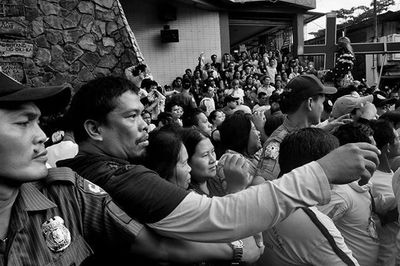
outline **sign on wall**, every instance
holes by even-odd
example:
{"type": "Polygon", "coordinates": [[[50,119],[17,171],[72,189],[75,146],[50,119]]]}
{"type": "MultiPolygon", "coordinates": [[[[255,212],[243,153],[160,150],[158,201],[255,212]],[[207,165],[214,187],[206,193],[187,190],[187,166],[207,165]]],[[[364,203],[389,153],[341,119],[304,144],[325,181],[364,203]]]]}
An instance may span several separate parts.
{"type": "Polygon", "coordinates": [[[18,36],[26,36],[27,34],[27,26],[23,24],[23,23],[16,20],[6,19],[0,19],[0,36],[11,36],[9,35],[18,36]]]}
{"type": "Polygon", "coordinates": [[[33,56],[33,44],[23,42],[19,41],[9,42],[4,42],[0,41],[0,57],[16,56],[31,57],[33,56]]]}
{"type": "Polygon", "coordinates": [[[23,64],[18,62],[0,62],[1,71],[12,77],[20,82],[23,82],[25,75],[23,67],[23,64]]]}

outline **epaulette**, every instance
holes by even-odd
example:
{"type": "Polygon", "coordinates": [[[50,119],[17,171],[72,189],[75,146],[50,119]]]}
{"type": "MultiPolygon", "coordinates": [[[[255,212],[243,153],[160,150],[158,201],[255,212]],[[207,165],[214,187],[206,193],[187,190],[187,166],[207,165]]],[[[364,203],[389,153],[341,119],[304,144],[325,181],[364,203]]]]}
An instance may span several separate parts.
{"type": "Polygon", "coordinates": [[[281,143],[284,138],[288,135],[288,133],[286,129],[282,129],[278,134],[276,134],[274,139],[280,143],[281,143]]]}
{"type": "Polygon", "coordinates": [[[52,168],[48,169],[48,174],[47,178],[43,180],[45,184],[51,184],[57,182],[66,182],[70,183],[74,185],[76,184],[76,173],[72,170],[69,168],[65,167],[61,167],[59,168],[52,168]]]}

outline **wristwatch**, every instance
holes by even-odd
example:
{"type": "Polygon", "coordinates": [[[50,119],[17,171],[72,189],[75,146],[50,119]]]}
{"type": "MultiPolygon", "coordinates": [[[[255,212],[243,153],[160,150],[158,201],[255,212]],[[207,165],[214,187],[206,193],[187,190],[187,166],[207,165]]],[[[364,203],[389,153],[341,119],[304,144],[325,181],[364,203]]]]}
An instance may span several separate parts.
{"type": "Polygon", "coordinates": [[[242,240],[238,240],[233,242],[232,242],[229,244],[233,250],[233,257],[231,265],[239,265],[239,264],[241,261],[243,255],[243,251],[244,245],[242,240]]]}

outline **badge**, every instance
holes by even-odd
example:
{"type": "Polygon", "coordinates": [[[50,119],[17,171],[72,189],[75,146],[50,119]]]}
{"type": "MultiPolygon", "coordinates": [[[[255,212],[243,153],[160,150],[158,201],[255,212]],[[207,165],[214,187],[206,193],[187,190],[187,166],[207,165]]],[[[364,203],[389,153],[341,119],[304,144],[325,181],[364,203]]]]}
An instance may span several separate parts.
{"type": "Polygon", "coordinates": [[[64,220],[58,216],[53,217],[55,218],[51,218],[42,224],[42,231],[46,241],[46,243],[50,250],[57,252],[63,251],[65,249],[70,245],[71,241],[71,236],[69,231],[64,225],[64,220]]]}
{"type": "Polygon", "coordinates": [[[102,188],[89,181],[85,179],[84,182],[84,188],[85,192],[88,192],[92,194],[98,195],[102,195],[107,194],[102,188]]]}
{"type": "Polygon", "coordinates": [[[271,142],[271,143],[267,145],[265,153],[265,157],[268,158],[272,158],[270,159],[276,160],[279,154],[279,149],[280,151],[279,144],[275,142],[271,142]]]}

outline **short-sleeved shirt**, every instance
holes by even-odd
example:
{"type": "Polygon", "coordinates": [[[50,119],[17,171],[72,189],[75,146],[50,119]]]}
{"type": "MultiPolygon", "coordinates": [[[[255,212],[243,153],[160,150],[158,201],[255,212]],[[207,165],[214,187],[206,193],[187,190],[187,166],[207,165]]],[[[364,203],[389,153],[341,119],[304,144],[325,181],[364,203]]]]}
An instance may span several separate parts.
{"type": "Polygon", "coordinates": [[[79,265],[83,262],[95,265],[99,262],[120,264],[126,261],[130,244],[142,229],[143,225],[134,221],[121,211],[112,201],[108,194],[98,187],[79,176],[67,168],[54,168],[49,170],[49,174],[46,179],[33,183],[24,183],[20,188],[12,210],[8,232],[5,252],[0,257],[0,265],[79,265]],[[63,220],[63,226],[69,231],[71,238],[70,244],[64,250],[56,252],[51,250],[51,237],[44,235],[43,223],[52,221],[57,216],[63,220]]]}
{"type": "Polygon", "coordinates": [[[302,207],[298,209],[286,219],[272,228],[263,232],[265,247],[265,251],[257,265],[285,266],[290,265],[350,265],[345,263],[345,259],[352,261],[355,265],[359,265],[353,256],[351,251],[346,244],[341,234],[329,217],[320,212],[314,207],[310,207],[308,212],[314,212],[314,216],[320,227],[324,228],[327,235],[324,235],[321,230],[310,218],[306,213],[302,207]],[[333,248],[332,244],[341,251],[341,255],[345,257],[339,257],[333,248]],[[333,244],[328,242],[333,240],[333,244]]]}
{"type": "Polygon", "coordinates": [[[292,124],[287,117],[285,117],[282,125],[277,128],[266,141],[263,146],[263,148],[258,151],[255,155],[260,159],[257,166],[257,170],[254,176],[261,176],[267,180],[272,180],[276,179],[279,175],[280,171],[279,162],[278,164],[280,145],[283,140],[289,133],[293,132],[299,128],[292,124]]]}
{"type": "Polygon", "coordinates": [[[371,266],[376,265],[379,247],[378,237],[376,229],[376,224],[377,220],[372,210],[372,204],[369,192],[369,186],[359,186],[356,181],[349,184],[343,185],[336,185],[332,188],[331,197],[331,201],[325,205],[317,207],[321,212],[329,216],[334,222],[336,226],[342,234],[348,246],[352,251],[354,256],[362,266],[371,266]]]}

